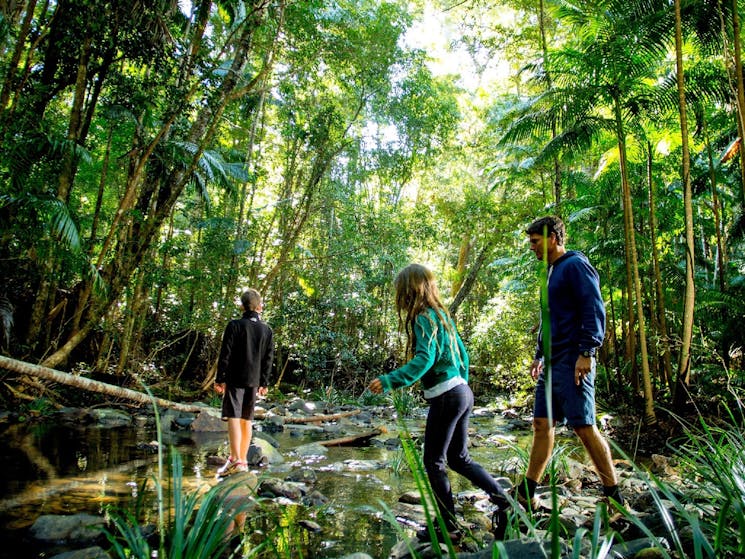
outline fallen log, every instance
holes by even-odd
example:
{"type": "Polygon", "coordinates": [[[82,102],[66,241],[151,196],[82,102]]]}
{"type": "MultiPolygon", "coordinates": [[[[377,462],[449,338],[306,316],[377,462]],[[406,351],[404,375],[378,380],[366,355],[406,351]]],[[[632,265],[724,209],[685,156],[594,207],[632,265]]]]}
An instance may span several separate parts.
{"type": "Polygon", "coordinates": [[[4,356],[0,356],[0,368],[22,374],[103,394],[118,398],[126,399],[145,404],[155,403],[160,407],[173,409],[186,412],[198,412],[206,410],[204,406],[178,403],[160,398],[156,398],[144,393],[98,381],[77,375],[14,359],[4,356]]]}
{"type": "Polygon", "coordinates": [[[323,441],[319,441],[318,444],[326,447],[335,446],[364,446],[368,444],[372,438],[387,432],[386,427],[380,427],[373,430],[359,434],[323,441]]]}
{"type": "Polygon", "coordinates": [[[359,414],[363,410],[358,409],[352,410],[335,414],[325,415],[316,415],[304,417],[288,417],[283,421],[286,423],[298,424],[309,423],[333,421],[346,417],[353,416],[359,414]]]}
{"type": "MultiPolygon", "coordinates": [[[[168,408],[180,411],[195,413],[204,412],[207,408],[203,405],[185,404],[151,396],[145,393],[113,385],[74,374],[60,371],[43,366],[14,359],[0,355],[0,368],[21,374],[78,388],[140,403],[152,405],[154,401],[160,408],[168,408]]],[[[362,411],[358,409],[329,415],[318,415],[303,417],[285,417],[283,422],[297,424],[333,421],[358,414],[362,411]]],[[[265,419],[266,413],[261,410],[256,410],[255,419],[265,419]]]]}

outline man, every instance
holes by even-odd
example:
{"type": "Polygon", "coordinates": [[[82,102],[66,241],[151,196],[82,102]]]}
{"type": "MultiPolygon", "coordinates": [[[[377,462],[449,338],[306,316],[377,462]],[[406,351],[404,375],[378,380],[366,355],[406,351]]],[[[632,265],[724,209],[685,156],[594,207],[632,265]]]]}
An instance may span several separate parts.
{"type": "Polygon", "coordinates": [[[548,263],[548,309],[550,318],[551,378],[549,400],[546,393],[548,389],[544,365],[543,345],[540,333],[534,360],[530,368],[530,374],[536,381],[533,427],[534,434],[527,471],[522,482],[518,484],[515,495],[521,505],[535,509],[538,503],[534,496],[536,487],[543,477],[553,449],[556,422],[565,420],[580,439],[596,469],[603,487],[603,495],[623,505],[609,445],[597,428],[595,414],[595,354],[603,342],[605,327],[605,310],[600,290],[598,273],[582,252],[565,250],[565,226],[558,217],[548,216],[535,220],[526,230],[530,243],[530,250],[542,261],[545,253],[548,263]]]}
{"type": "Polygon", "coordinates": [[[234,473],[247,471],[247,455],[252,436],[252,423],[257,397],[266,395],[274,354],[273,331],[260,317],[263,307],[261,295],[254,289],[249,289],[241,295],[241,301],[244,311],[242,318],[230,321],[226,327],[223,337],[215,383],[215,391],[222,396],[222,420],[227,421],[230,455],[225,465],[218,469],[218,476],[223,477],[234,473]]]}

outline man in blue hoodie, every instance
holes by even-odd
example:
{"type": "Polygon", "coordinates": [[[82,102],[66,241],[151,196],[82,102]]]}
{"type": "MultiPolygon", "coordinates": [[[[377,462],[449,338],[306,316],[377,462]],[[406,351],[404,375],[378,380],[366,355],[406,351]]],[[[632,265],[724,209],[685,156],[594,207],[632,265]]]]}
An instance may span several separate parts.
{"type": "Polygon", "coordinates": [[[540,261],[547,257],[548,269],[548,307],[550,319],[551,367],[544,369],[543,343],[539,332],[535,356],[529,372],[536,382],[533,423],[534,433],[528,468],[522,482],[517,485],[515,496],[521,505],[535,509],[538,504],[535,494],[536,486],[542,479],[554,446],[555,425],[565,420],[581,440],[599,476],[606,502],[609,498],[620,504],[624,503],[619,487],[609,445],[596,426],[595,405],[595,354],[603,342],[605,330],[605,309],[600,290],[598,273],[581,251],[567,251],[564,245],[566,235],[564,223],[556,216],[547,216],[534,221],[525,231],[530,241],[530,249],[540,261]],[[550,385],[546,378],[546,370],[550,371],[550,385]]]}

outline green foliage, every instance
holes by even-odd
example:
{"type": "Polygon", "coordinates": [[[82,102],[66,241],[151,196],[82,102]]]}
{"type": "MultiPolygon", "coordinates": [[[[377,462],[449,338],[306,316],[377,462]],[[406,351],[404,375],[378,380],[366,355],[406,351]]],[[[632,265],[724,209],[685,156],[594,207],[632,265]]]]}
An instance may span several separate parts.
{"type": "Polygon", "coordinates": [[[492,387],[498,391],[512,393],[529,392],[533,385],[528,372],[535,350],[535,336],[532,332],[536,325],[530,320],[536,305],[535,300],[519,291],[505,290],[496,296],[484,307],[468,340],[469,355],[477,377],[489,380],[492,387]]]}
{"type": "MultiPolygon", "coordinates": [[[[236,518],[250,508],[247,500],[236,500],[230,495],[245,483],[238,480],[228,480],[214,486],[205,492],[198,488],[186,494],[182,488],[183,470],[181,458],[177,451],[172,450],[171,479],[173,486],[168,492],[172,500],[168,505],[169,519],[166,525],[161,527],[166,548],[160,550],[166,557],[180,559],[212,558],[217,559],[223,556],[230,544],[236,518]]],[[[110,511],[113,530],[106,533],[116,557],[123,559],[151,559],[153,553],[159,550],[153,547],[132,510],[110,511]]]]}

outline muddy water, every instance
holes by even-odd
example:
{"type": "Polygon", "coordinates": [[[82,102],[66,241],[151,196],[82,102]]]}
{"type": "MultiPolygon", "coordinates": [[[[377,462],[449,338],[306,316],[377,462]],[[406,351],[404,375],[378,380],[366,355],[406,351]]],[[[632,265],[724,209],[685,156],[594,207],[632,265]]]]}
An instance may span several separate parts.
{"type": "MultiPolygon", "coordinates": [[[[0,490],[0,558],[49,557],[57,550],[38,547],[28,537],[28,529],[40,515],[87,513],[104,516],[110,508],[131,504],[146,480],[145,501],[154,502],[153,480],[158,476],[158,455],[151,443],[156,437],[153,425],[118,428],[104,428],[34,424],[16,424],[4,427],[0,441],[3,469],[0,490]]],[[[375,446],[363,448],[343,447],[330,448],[327,457],[302,458],[294,455],[292,448],[313,441],[310,435],[297,436],[286,432],[273,434],[286,461],[283,465],[273,466],[263,473],[281,478],[294,468],[313,468],[318,478],[315,488],[330,501],[318,511],[303,510],[298,514],[319,524],[323,530],[317,535],[295,532],[289,545],[300,546],[304,557],[339,557],[362,550],[375,558],[385,558],[397,539],[396,530],[383,517],[385,507],[394,508],[401,494],[415,488],[399,450],[375,446]],[[371,463],[384,465],[378,468],[364,466],[371,463]]],[[[197,434],[183,431],[166,435],[163,442],[178,449],[184,461],[184,486],[188,491],[214,483],[214,467],[209,458],[225,452],[226,434],[197,434]]],[[[506,454],[515,454],[487,443],[473,449],[474,457],[494,473],[506,454]]],[[[472,426],[479,431],[481,440],[499,429],[493,414],[472,419],[472,426]]],[[[455,474],[451,476],[454,492],[474,490],[467,482],[455,474]]],[[[164,457],[165,474],[170,472],[168,453],[164,457]]]]}

